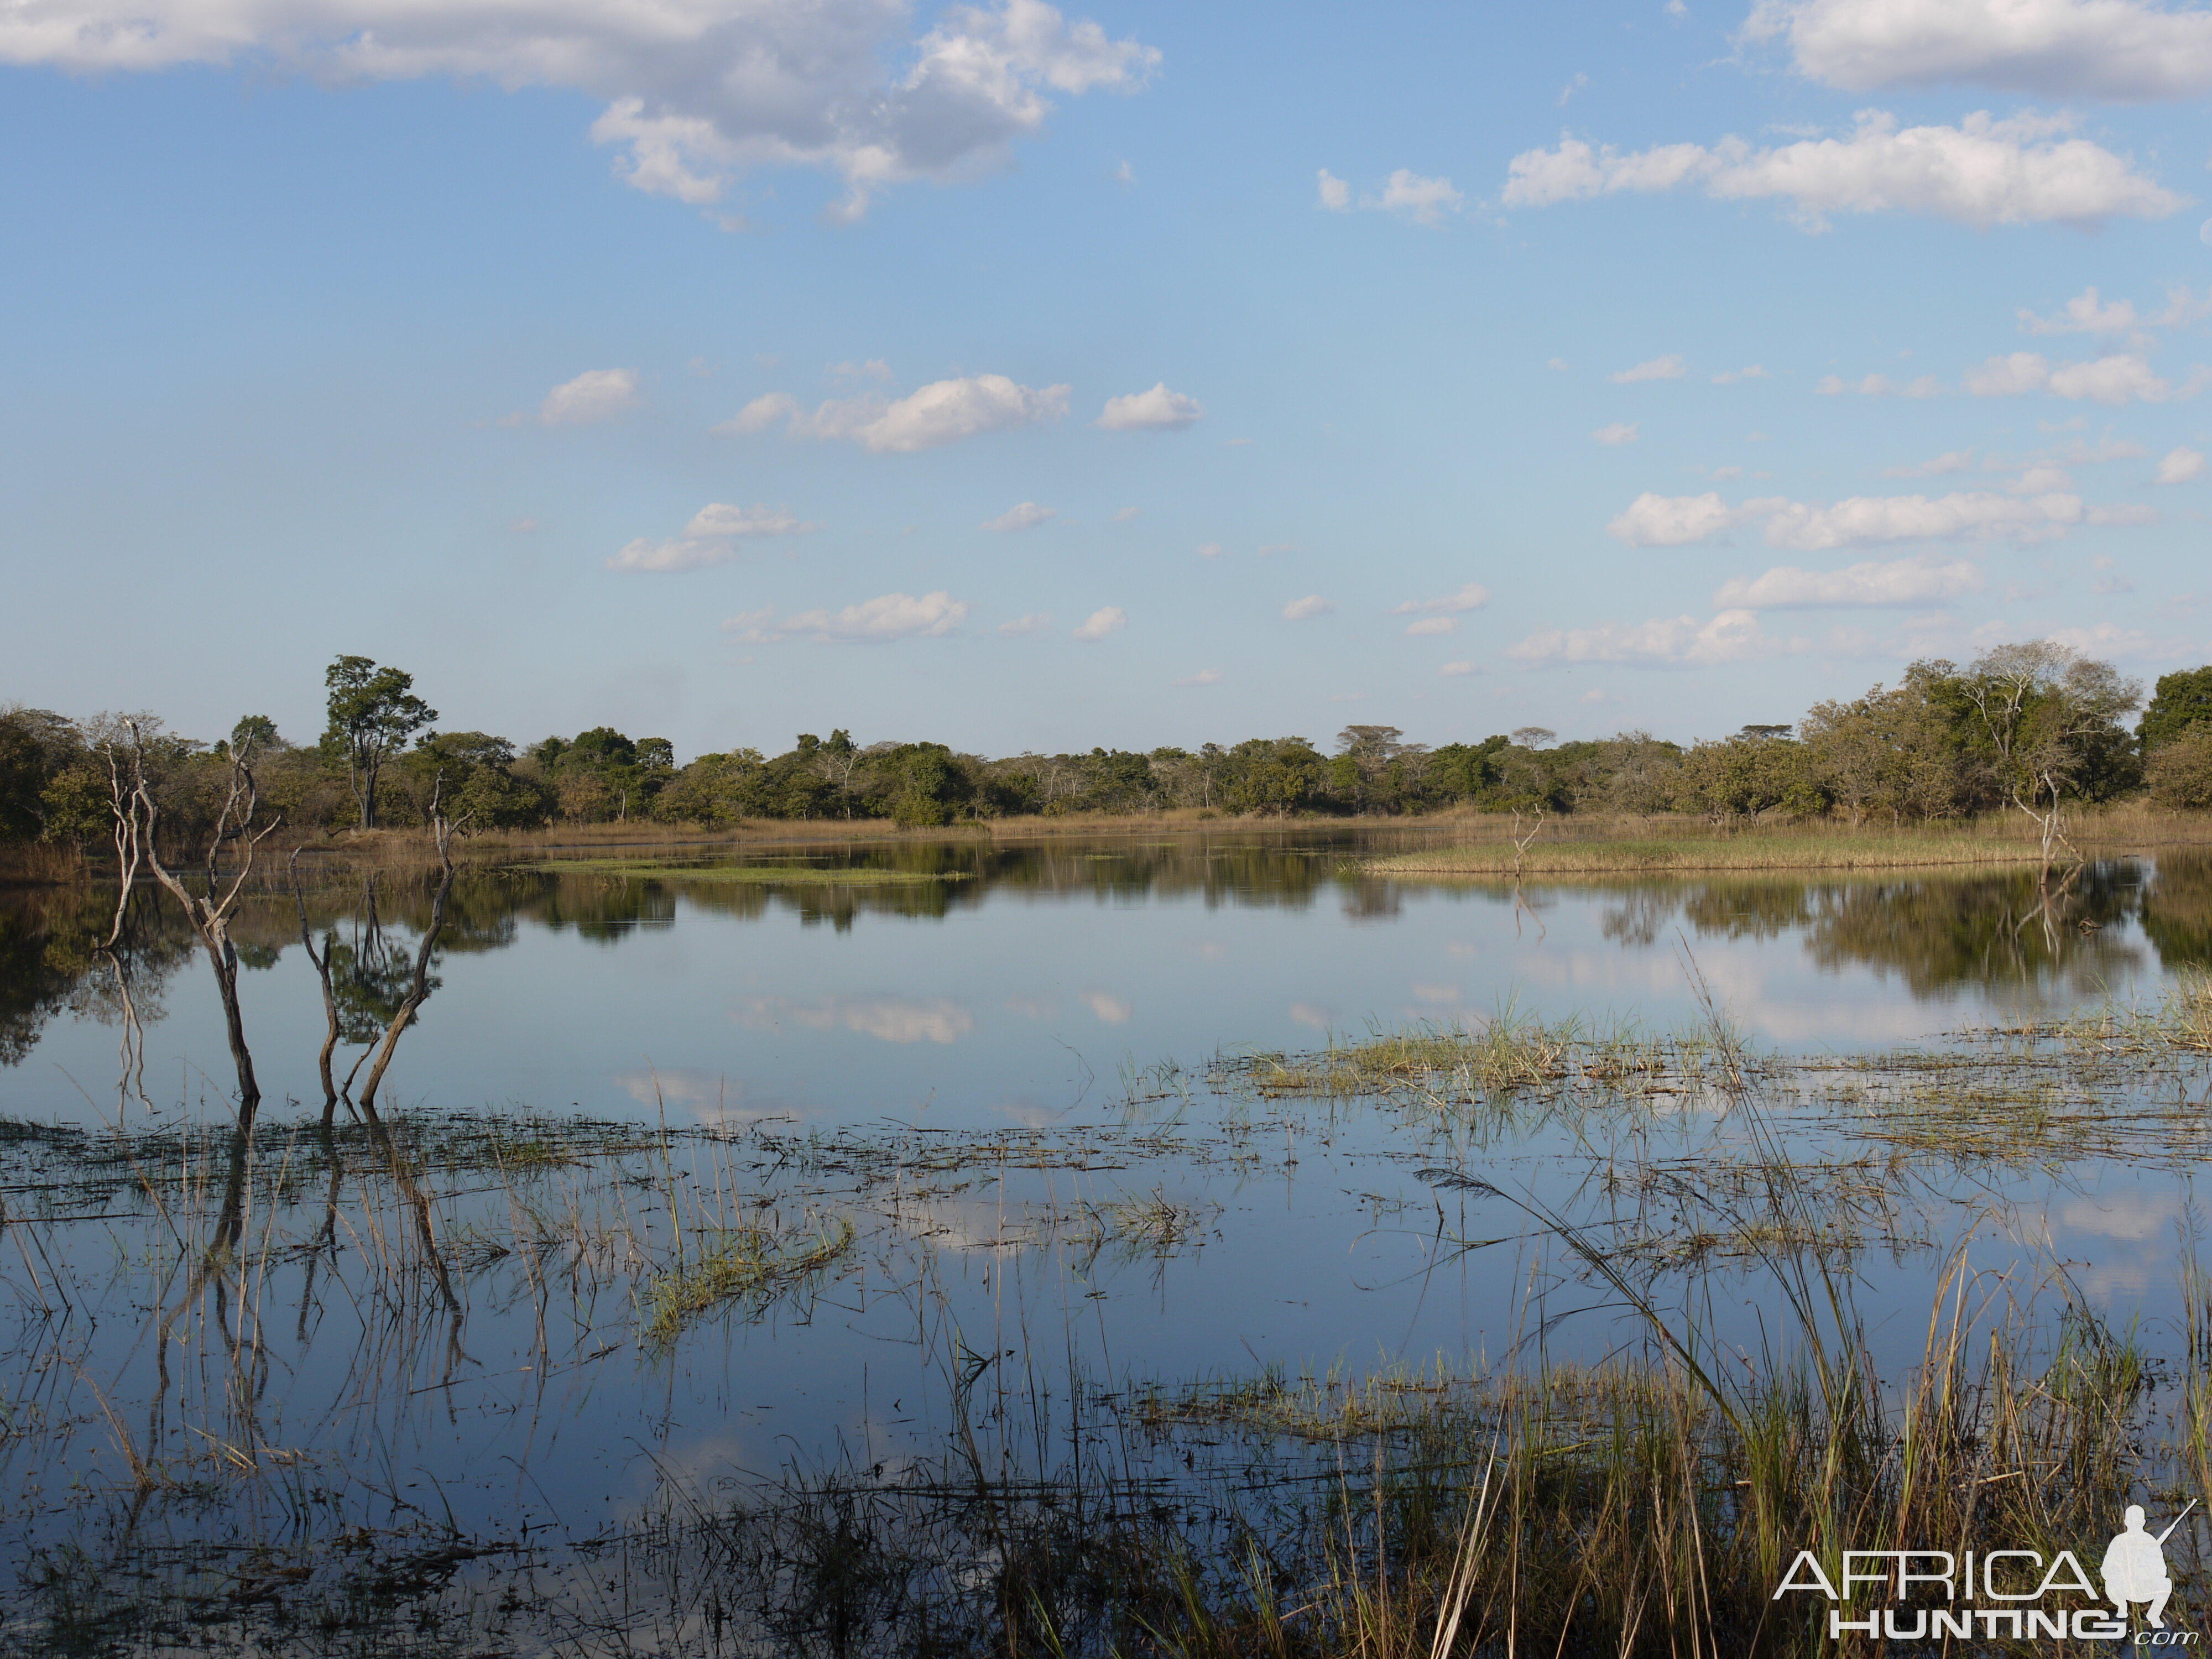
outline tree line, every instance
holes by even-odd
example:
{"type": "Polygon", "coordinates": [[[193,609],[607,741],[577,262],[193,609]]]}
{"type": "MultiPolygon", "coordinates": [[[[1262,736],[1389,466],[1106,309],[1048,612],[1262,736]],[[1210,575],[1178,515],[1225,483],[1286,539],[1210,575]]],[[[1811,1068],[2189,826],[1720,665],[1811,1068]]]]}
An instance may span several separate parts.
{"type": "MultiPolygon", "coordinates": [[[[250,714],[212,743],[180,737],[138,715],[142,756],[161,793],[171,834],[208,833],[218,819],[234,758],[250,754],[262,802],[295,829],[319,832],[424,823],[439,790],[450,818],[466,831],[644,820],[721,828],[750,819],[890,821],[918,828],[1013,816],[1192,810],[1222,814],[1413,815],[1454,808],[1502,812],[1698,814],[1719,825],[1828,817],[1856,824],[1927,823],[2017,807],[2053,829],[2065,804],[2142,796],[2172,810],[2212,809],[2212,665],[2160,677],[2149,700],[2112,665],[2041,641],[1998,647],[1965,665],[1925,659],[1856,699],[1819,702],[1795,725],[1758,724],[1685,746],[1638,731],[1565,744],[1540,726],[1430,747],[1384,724],[1346,726],[1327,750],[1304,737],[1255,738],[1237,744],[984,757],[932,742],[858,742],[845,730],[805,734],[775,757],[746,746],[678,763],[670,741],[601,726],[524,746],[484,732],[444,730],[406,672],[358,656],[340,656],[326,672],[326,728],[316,743],[288,743],[268,717],[250,714]]],[[[86,846],[112,834],[110,771],[121,718],[76,719],[21,705],[0,708],[0,840],[86,846]]]]}

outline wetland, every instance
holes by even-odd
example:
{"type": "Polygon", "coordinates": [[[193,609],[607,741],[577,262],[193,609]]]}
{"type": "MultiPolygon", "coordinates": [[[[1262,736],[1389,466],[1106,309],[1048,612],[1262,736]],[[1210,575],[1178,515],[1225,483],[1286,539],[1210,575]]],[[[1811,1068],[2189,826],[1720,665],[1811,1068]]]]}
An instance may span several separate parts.
{"type": "MultiPolygon", "coordinates": [[[[137,890],[109,952],[116,890],[57,884],[0,892],[0,1644],[21,1653],[1229,1653],[1788,1652],[1827,1647],[1826,1603],[1771,1597],[1797,1549],[2014,1547],[2095,1557],[2130,1502],[2169,1519],[2212,1489],[2212,1318],[2193,1183],[2212,1122],[2212,853],[2114,849],[2045,883],[2033,867],[1530,873],[1517,883],[1423,873],[1418,832],[1292,824],[998,844],[970,836],[874,844],[470,860],[453,878],[302,857],[297,890],[267,865],[235,914],[240,1004],[264,1098],[241,1126],[216,986],[173,902],[137,890]],[[398,1031],[373,1103],[324,1086],[317,1054],[335,1032],[333,1079],[398,1031]]],[[[2168,1540],[2180,1625],[2212,1611],[2202,1505],[2168,1540]]]]}

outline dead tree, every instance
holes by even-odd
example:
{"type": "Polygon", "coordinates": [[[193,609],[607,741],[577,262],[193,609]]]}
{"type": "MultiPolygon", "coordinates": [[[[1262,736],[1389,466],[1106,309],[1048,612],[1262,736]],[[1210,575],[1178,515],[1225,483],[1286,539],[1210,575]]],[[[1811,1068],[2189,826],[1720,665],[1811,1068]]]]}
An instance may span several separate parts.
{"type": "Polygon", "coordinates": [[[434,894],[431,917],[419,943],[411,984],[385,1031],[359,1098],[362,1109],[373,1111],[375,1095],[401,1036],[429,993],[428,971],[434,950],[441,934],[455,874],[449,847],[454,827],[442,809],[442,771],[436,777],[428,813],[441,866],[441,878],[434,894]]]}
{"type": "Polygon", "coordinates": [[[109,753],[118,855],[133,855],[124,869],[126,883],[135,873],[136,859],[140,856],[161,887],[177,901],[203,945],[216,980],[238,1082],[240,1124],[248,1133],[261,1097],[238,997],[238,957],[229,928],[239,900],[252,872],[258,846],[282,821],[276,817],[256,829],[259,801],[252,766],[254,744],[250,736],[233,752],[224,800],[210,836],[199,893],[163,862],[159,846],[160,805],[147,772],[144,741],[137,721],[125,720],[131,744],[126,757],[109,753]],[[235,872],[225,876],[224,854],[234,843],[239,855],[235,872]]]}

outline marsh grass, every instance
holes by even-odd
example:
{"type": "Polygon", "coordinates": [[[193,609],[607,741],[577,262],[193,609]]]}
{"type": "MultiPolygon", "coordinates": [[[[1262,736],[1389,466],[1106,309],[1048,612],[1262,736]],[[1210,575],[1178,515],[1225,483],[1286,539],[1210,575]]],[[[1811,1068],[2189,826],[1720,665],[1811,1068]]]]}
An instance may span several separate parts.
{"type": "Polygon", "coordinates": [[[754,1309],[781,1294],[796,1282],[823,1272],[851,1252],[858,1235],[851,1219],[840,1218],[781,1236],[754,1226],[727,1230],[695,1241],[691,1255],[654,1273],[643,1287],[643,1336],[649,1344],[668,1347],[690,1324],[731,1303],[754,1309]]]}
{"type": "MultiPolygon", "coordinates": [[[[659,1127],[503,1112],[334,1127],[263,1121],[241,1147],[204,1124],[110,1134],[0,1121],[7,1244],[40,1297],[26,1328],[65,1331],[102,1287],[45,1248],[67,1224],[134,1241],[100,1272],[165,1294],[207,1256],[226,1170],[245,1170],[247,1219],[195,1304],[217,1310],[154,1345],[200,1379],[171,1401],[186,1432],[156,1445],[138,1400],[77,1417],[117,1443],[110,1529],[37,1554],[0,1645],[36,1655],[165,1654],[198,1645],[371,1656],[872,1654],[1402,1659],[1516,1654],[1720,1656],[1872,1651],[1826,1639],[1824,1599],[1771,1595],[1800,1548],[1836,1576],[1846,1548],[2099,1550],[2129,1501],[2167,1516],[2212,1482],[2212,1282],[2184,1259],[2179,1365],[2096,1316],[2059,1266],[1984,1274],[1941,1249],[1919,1200],[1934,1174],[2093,1157],[2185,1162],[2205,1151],[2200,1091],[2212,1004],[2200,979],[2155,1008],[1975,1033],[1924,1052],[1797,1058],[1757,1054],[1717,1015],[1677,1033],[1522,1017],[1369,1031],[1311,1054],[1228,1059],[1201,1077],[1131,1066],[1123,1121],[975,1131],[659,1127]],[[949,1403],[933,1450],[794,1466],[733,1491],[667,1488],[595,1535],[522,1543],[422,1522],[366,1528],[319,1495],[348,1472],[256,1429],[262,1285],[301,1260],[337,1275],[367,1311],[348,1389],[396,1439],[410,1409],[450,1410],[463,1318],[503,1304],[572,1310],[579,1328],[526,1358],[558,1373],[635,1346],[657,1367],[703,1322],[812,1306],[843,1275],[890,1271],[949,1403]],[[1197,1243],[1222,1212],[1172,1183],[1212,1167],[1241,1181],[1261,1133],[1236,1115],[1257,1101],[1267,1136],[1325,1135],[1341,1102],[1398,1109],[1382,1159],[1437,1195],[1436,1264],[1501,1274],[1500,1238],[1530,1276],[1575,1274],[1621,1313],[1630,1334],[1601,1361],[1558,1360],[1536,1308],[1499,1358],[1135,1384],[1036,1368],[1064,1337],[1048,1325],[990,1340],[933,1301],[938,1248],[901,1218],[963,1206],[996,1218],[943,1247],[988,1250],[993,1273],[1063,1246],[1076,1278],[1106,1242],[1158,1263],[1197,1243]],[[1881,1367],[1858,1302],[1857,1259],[1874,1242],[1935,1256],[1910,1364],[1881,1367]],[[1583,1184],[1570,1202],[1469,1154],[1475,1125],[1538,1123],[1583,1184]],[[1757,1342],[1724,1341],[1717,1304],[1759,1294],[1777,1314],[1757,1342]],[[1689,1109],[1727,1131],[1694,1146],[1644,1131],[1689,1109]],[[1221,1126],[1182,1121],[1194,1081],[1226,1102],[1221,1126]],[[1046,1192],[1024,1215],[1003,1196],[1010,1170],[1046,1192]],[[1172,1103],[1176,1124],[1145,1121],[1146,1101],[1172,1103]]],[[[0,1401],[0,1445],[61,1432],[46,1361],[0,1401]]],[[[2169,1543],[2178,1624],[2209,1612],[2202,1516],[2169,1543]]]]}
{"type": "Polygon", "coordinates": [[[1390,878],[1492,880],[1534,876],[1626,873],[1638,875],[1774,871],[1872,871],[1950,866],[2013,867],[2037,866],[2042,858],[2038,845],[2004,834],[1900,830],[1874,833],[1826,830],[1751,830],[1732,835],[1676,836],[1662,838],[1542,840],[1522,850],[1509,842],[1466,845],[1368,859],[1359,866],[1364,874],[1390,878]]]}

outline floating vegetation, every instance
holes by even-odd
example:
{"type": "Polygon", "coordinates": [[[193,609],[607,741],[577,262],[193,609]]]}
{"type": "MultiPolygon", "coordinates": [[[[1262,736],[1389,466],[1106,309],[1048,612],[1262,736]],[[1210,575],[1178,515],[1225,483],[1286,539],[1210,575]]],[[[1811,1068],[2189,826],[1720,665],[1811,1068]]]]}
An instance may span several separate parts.
{"type": "Polygon", "coordinates": [[[644,1334],[648,1341],[665,1347],[694,1322],[730,1302],[757,1309],[798,1283],[836,1263],[852,1250],[858,1235],[851,1220],[841,1218],[791,1235],[777,1235],[755,1226],[726,1230],[690,1242],[690,1255],[652,1277],[643,1290],[644,1334]]]}

